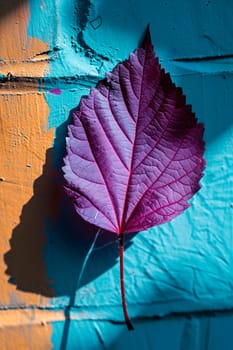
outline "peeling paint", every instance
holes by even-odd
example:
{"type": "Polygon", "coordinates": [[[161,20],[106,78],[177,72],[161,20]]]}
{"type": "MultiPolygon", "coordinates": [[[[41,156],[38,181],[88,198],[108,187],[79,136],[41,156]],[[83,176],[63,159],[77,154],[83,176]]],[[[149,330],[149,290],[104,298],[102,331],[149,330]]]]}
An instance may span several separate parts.
{"type": "Polygon", "coordinates": [[[26,1],[20,1],[20,6],[9,13],[0,24],[3,44],[0,49],[0,140],[3,151],[0,156],[0,211],[5,213],[1,220],[1,253],[4,259],[0,265],[0,339],[1,349],[9,349],[8,339],[17,339],[17,349],[61,349],[61,344],[66,346],[66,350],[81,349],[150,349],[156,344],[157,349],[187,350],[192,349],[231,350],[233,346],[231,338],[233,277],[232,233],[233,229],[232,210],[233,196],[232,155],[233,137],[232,118],[233,54],[231,12],[226,0],[220,3],[212,1],[200,2],[148,1],[146,5],[139,0],[99,1],[75,1],[31,0],[30,4],[26,1]],[[68,203],[61,201],[59,185],[68,117],[71,109],[77,106],[81,97],[120,60],[124,59],[138,44],[149,20],[151,24],[153,40],[162,65],[170,71],[175,82],[182,87],[198,118],[205,123],[206,154],[207,166],[202,189],[192,202],[192,206],[186,213],[169,224],[140,233],[127,242],[125,275],[129,310],[135,323],[136,333],[129,335],[124,327],[119,291],[118,243],[110,236],[108,242],[97,241],[84,272],[80,288],[76,288],[80,271],[90,246],[84,237],[94,237],[94,232],[82,223],[71,220],[68,203]],[[54,136],[53,128],[57,128],[55,141],[52,148],[54,136]]]}
{"type": "Polygon", "coordinates": [[[39,52],[44,52],[48,51],[48,45],[39,39],[27,36],[27,28],[30,12],[29,3],[25,1],[12,1],[13,8],[6,2],[1,3],[1,18],[0,23],[1,41],[0,54],[1,60],[0,64],[1,78],[0,107],[0,143],[1,147],[0,162],[1,173],[0,200],[0,212],[5,214],[0,217],[1,237],[0,253],[3,258],[0,263],[0,282],[1,286],[0,299],[0,339],[1,349],[12,349],[51,348],[50,337],[51,330],[49,325],[41,331],[41,325],[35,324],[36,316],[34,310],[30,310],[30,318],[28,312],[20,308],[35,303],[41,306],[39,295],[31,293],[35,287],[34,282],[36,276],[40,276],[40,288],[45,288],[48,284],[42,250],[45,239],[43,232],[43,221],[39,227],[34,222],[43,200],[38,201],[34,209],[30,211],[30,216],[26,224],[22,223],[24,212],[21,216],[22,209],[31,198],[33,194],[33,182],[41,173],[45,157],[46,149],[50,147],[53,139],[53,131],[42,132],[41,125],[47,125],[47,117],[49,113],[49,108],[42,93],[38,93],[38,82],[34,78],[43,77],[47,66],[46,54],[44,54],[43,59],[37,62],[29,62],[30,58],[34,56],[39,52]],[[26,292],[21,288],[22,280],[27,280],[31,287],[26,292]],[[26,164],[34,164],[28,168],[26,164]],[[12,306],[16,310],[11,310],[12,306]]]}

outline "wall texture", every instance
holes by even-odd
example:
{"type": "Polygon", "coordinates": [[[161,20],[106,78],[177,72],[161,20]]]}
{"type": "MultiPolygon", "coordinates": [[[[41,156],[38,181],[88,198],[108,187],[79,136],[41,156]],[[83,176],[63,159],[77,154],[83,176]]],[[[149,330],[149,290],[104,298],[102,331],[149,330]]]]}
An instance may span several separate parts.
{"type": "Polygon", "coordinates": [[[0,349],[67,350],[85,349],[92,350],[103,349],[212,350],[231,350],[233,346],[232,330],[233,322],[233,155],[233,47],[232,2],[227,0],[190,1],[176,0],[117,0],[37,0],[0,0],[0,242],[0,349]],[[149,22],[151,26],[152,38],[161,63],[171,74],[176,84],[182,87],[199,120],[205,123],[206,158],[207,164],[201,190],[191,201],[192,205],[185,213],[168,224],[153,228],[128,239],[125,255],[125,279],[129,313],[136,329],[129,333],[124,325],[120,298],[118,245],[115,236],[99,238],[87,264],[82,279],[78,282],[84,260],[96,231],[76,218],[60,188],[62,158],[65,150],[65,139],[70,111],[78,105],[81,96],[86,94],[105,73],[137,47],[149,22]]]}

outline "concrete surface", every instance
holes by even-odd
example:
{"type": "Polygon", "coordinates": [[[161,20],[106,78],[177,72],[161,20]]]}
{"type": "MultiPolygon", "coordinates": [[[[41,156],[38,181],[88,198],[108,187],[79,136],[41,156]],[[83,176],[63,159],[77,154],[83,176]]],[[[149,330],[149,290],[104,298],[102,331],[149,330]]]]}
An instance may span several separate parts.
{"type": "Polygon", "coordinates": [[[0,349],[52,349],[67,350],[86,349],[90,350],[105,349],[210,350],[229,350],[233,348],[232,328],[233,322],[233,215],[233,125],[233,49],[232,0],[164,1],[142,0],[116,1],[90,0],[54,1],[0,0],[0,150],[0,254],[0,349]],[[199,120],[205,123],[206,158],[207,164],[201,190],[191,201],[192,205],[186,212],[168,224],[152,228],[128,239],[125,255],[125,282],[129,313],[135,328],[135,332],[128,332],[123,321],[119,287],[119,263],[117,242],[114,236],[100,237],[88,262],[79,287],[78,282],[81,269],[95,232],[92,228],[76,219],[60,188],[61,168],[69,113],[105,73],[137,47],[148,23],[150,23],[153,42],[161,63],[171,74],[176,84],[182,87],[199,120]]]}

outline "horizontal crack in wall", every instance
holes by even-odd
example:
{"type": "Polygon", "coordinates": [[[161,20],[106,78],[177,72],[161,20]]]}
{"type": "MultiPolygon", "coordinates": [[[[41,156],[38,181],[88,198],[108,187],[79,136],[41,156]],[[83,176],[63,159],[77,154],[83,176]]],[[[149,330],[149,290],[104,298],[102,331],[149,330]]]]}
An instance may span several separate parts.
{"type": "Polygon", "coordinates": [[[227,55],[221,55],[209,56],[197,57],[179,58],[172,59],[172,61],[179,62],[194,62],[207,61],[220,60],[227,59],[231,59],[233,58],[233,54],[229,54],[227,55]]]}
{"type": "MultiPolygon", "coordinates": [[[[75,321],[84,320],[109,322],[115,324],[124,324],[123,316],[121,321],[118,316],[113,320],[111,312],[111,318],[101,313],[95,308],[85,308],[65,306],[60,306],[53,307],[23,306],[15,307],[12,306],[0,308],[0,328],[5,326],[27,324],[35,323],[39,324],[42,322],[47,323],[55,321],[64,321],[68,319],[75,321]]],[[[233,316],[233,308],[229,309],[215,310],[204,310],[188,312],[173,312],[166,315],[147,315],[131,317],[134,321],[142,322],[143,321],[160,320],[185,319],[224,316],[233,316]]]]}

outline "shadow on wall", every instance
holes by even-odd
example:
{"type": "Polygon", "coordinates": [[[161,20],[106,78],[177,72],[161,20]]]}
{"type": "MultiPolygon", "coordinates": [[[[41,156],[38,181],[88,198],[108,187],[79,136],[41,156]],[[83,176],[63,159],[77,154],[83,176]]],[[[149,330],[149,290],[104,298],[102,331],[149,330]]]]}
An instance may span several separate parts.
{"type": "Polygon", "coordinates": [[[7,265],[6,273],[11,276],[9,282],[17,285],[17,289],[30,292],[37,293],[48,296],[53,296],[53,292],[46,277],[45,264],[43,260],[43,251],[46,240],[45,230],[46,224],[46,218],[51,212],[51,207],[53,199],[53,194],[54,190],[51,186],[53,173],[52,167],[51,150],[47,150],[46,162],[42,176],[35,181],[34,186],[34,195],[30,200],[23,208],[19,225],[14,228],[10,242],[11,250],[5,254],[4,258],[7,265]]]}
{"type": "Polygon", "coordinates": [[[0,21],[8,16],[13,12],[15,12],[17,8],[21,7],[27,0],[12,0],[10,1],[0,0],[0,21]]]}
{"type": "MultiPolygon", "coordinates": [[[[63,162],[68,121],[58,127],[54,148],[47,150],[46,162],[43,168],[43,173],[34,183],[34,195],[23,208],[19,225],[14,228],[10,243],[11,248],[4,256],[7,267],[6,274],[10,276],[9,282],[16,285],[18,290],[40,294],[47,297],[68,296],[72,299],[75,295],[76,289],[88,283],[109,269],[115,264],[119,254],[117,236],[111,232],[101,231],[95,246],[99,248],[93,251],[91,259],[96,264],[88,263],[78,287],[77,285],[85,258],[96,235],[98,228],[84,222],[75,212],[70,200],[66,196],[63,190],[63,178],[61,169],[63,162]]],[[[126,248],[131,244],[130,239],[135,235],[127,235],[126,248]]]]}

